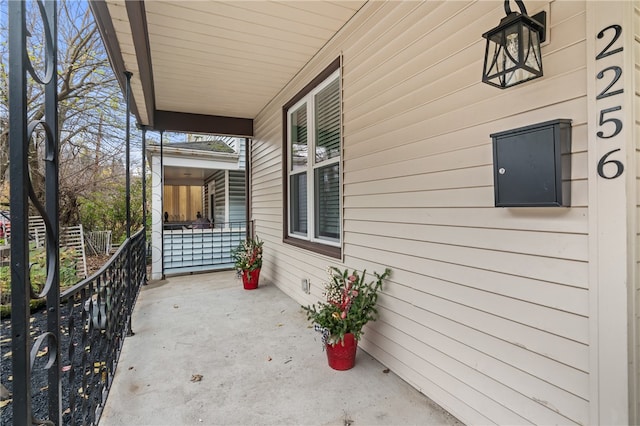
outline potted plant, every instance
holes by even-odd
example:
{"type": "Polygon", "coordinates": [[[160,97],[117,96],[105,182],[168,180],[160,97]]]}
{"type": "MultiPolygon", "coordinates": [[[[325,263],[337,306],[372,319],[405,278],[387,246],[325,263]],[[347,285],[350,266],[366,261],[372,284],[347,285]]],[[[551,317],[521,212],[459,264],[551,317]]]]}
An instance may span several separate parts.
{"type": "Polygon", "coordinates": [[[235,268],[242,277],[243,285],[246,290],[256,289],[258,285],[259,276],[262,264],[263,243],[257,235],[255,238],[248,238],[237,246],[232,252],[232,257],[235,263],[235,268]]]}
{"type": "Polygon", "coordinates": [[[355,270],[350,273],[346,270],[342,271],[334,266],[328,269],[330,280],[325,286],[326,302],[319,302],[313,305],[303,307],[307,314],[307,318],[315,324],[314,328],[322,334],[322,341],[327,351],[328,362],[331,367],[337,370],[347,370],[354,366],[357,347],[357,342],[363,333],[362,328],[366,323],[377,319],[376,301],[384,279],[388,277],[391,271],[387,267],[383,274],[374,273],[376,280],[365,283],[366,270],[361,275],[355,270]]]}

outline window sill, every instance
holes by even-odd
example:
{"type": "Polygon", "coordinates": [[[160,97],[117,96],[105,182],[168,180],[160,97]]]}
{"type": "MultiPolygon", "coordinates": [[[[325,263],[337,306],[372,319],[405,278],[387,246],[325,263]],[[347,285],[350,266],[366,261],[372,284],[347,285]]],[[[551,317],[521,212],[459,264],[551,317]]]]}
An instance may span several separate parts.
{"type": "Polygon", "coordinates": [[[285,237],[283,240],[284,243],[300,248],[311,251],[315,253],[338,259],[342,259],[342,252],[341,247],[332,246],[324,244],[303,240],[291,237],[285,237]]]}

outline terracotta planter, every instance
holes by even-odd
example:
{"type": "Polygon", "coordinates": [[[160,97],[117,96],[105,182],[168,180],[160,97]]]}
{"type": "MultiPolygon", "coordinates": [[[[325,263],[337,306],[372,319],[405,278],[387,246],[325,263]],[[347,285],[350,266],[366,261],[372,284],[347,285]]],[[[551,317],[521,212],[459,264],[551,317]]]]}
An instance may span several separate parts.
{"type": "Polygon", "coordinates": [[[242,278],[244,289],[249,290],[257,289],[258,287],[259,276],[260,272],[260,268],[250,271],[242,271],[242,278]]]}
{"type": "Polygon", "coordinates": [[[344,337],[344,341],[326,345],[326,349],[329,366],[336,370],[346,370],[350,369],[354,366],[357,348],[357,341],[352,333],[347,333],[344,337]]]}

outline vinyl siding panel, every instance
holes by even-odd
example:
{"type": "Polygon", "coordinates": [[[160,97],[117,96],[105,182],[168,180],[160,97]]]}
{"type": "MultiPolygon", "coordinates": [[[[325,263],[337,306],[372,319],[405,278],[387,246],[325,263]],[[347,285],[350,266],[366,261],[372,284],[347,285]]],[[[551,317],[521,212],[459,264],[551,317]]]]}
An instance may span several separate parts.
{"type": "MultiPolygon", "coordinates": [[[[497,24],[504,13],[502,2],[369,2],[255,119],[252,155],[252,215],[265,246],[264,276],[303,305],[321,299],[327,265],[372,271],[390,267],[393,272],[379,300],[381,319],[367,327],[360,346],[467,424],[589,424],[589,340],[586,56],[584,2],[551,2],[550,8],[551,39],[542,49],[546,77],[502,92],[479,82],[485,43],[480,34],[497,24]],[[343,262],[282,244],[282,106],[341,53],[343,58],[343,262]],[[572,119],[572,193],[571,208],[494,208],[491,133],[558,118],[572,119]],[[311,280],[311,295],[304,294],[299,287],[303,277],[311,280]]],[[[533,14],[548,2],[527,2],[527,9],[533,14]]]]}

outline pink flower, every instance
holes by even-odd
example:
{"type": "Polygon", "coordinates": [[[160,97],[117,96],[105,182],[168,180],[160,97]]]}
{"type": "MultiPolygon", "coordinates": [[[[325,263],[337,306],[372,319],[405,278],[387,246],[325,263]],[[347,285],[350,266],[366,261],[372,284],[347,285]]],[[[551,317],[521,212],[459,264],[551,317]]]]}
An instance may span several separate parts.
{"type": "Polygon", "coordinates": [[[352,282],[356,281],[357,279],[358,278],[354,275],[350,275],[348,278],[349,281],[352,282]]]}
{"type": "Polygon", "coordinates": [[[344,319],[345,319],[347,315],[346,311],[343,311],[341,315],[341,318],[344,319]]]}

